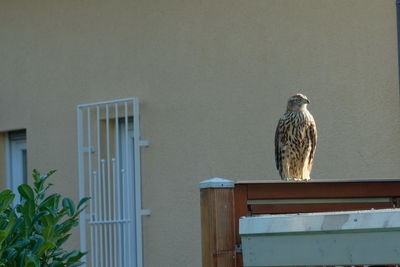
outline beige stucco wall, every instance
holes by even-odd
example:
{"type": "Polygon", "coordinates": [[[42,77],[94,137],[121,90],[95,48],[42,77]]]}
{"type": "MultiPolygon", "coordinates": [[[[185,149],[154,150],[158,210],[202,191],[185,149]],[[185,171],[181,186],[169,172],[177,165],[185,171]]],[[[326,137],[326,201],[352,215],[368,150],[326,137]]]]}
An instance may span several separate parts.
{"type": "MultiPolygon", "coordinates": [[[[144,218],[145,267],[200,266],[199,197],[197,186],[201,180],[215,176],[236,179],[277,179],[278,175],[274,167],[273,138],[277,119],[283,114],[288,96],[301,91],[311,99],[310,109],[316,119],[319,132],[319,141],[312,178],[355,178],[398,177],[400,168],[399,92],[398,83],[396,21],[394,0],[246,0],[162,1],[152,0],[130,1],[85,0],[81,1],[61,0],[9,0],[0,2],[0,132],[27,127],[29,169],[57,169],[58,173],[53,180],[56,189],[77,199],[76,104],[127,97],[139,97],[142,101],[142,136],[152,144],[142,152],[143,206],[152,210],[152,216],[144,218]]],[[[69,246],[79,244],[76,235],[69,246]]]]}

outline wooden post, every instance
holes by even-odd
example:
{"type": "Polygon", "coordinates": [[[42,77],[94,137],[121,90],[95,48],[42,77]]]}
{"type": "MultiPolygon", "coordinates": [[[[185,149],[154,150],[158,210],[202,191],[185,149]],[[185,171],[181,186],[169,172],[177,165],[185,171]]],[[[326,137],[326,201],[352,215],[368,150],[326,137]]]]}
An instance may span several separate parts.
{"type": "MultiPolygon", "coordinates": [[[[240,217],[244,216],[248,216],[248,210],[247,203],[248,193],[247,189],[248,189],[246,184],[236,184],[234,190],[234,208],[235,212],[234,216],[235,228],[235,244],[241,248],[241,238],[239,234],[239,221],[240,217]]],[[[236,263],[235,267],[243,267],[243,257],[241,249],[239,250],[241,251],[236,251],[236,257],[235,261],[236,263]]]]}
{"type": "Polygon", "coordinates": [[[234,211],[234,182],[229,180],[218,178],[214,178],[200,183],[201,213],[202,249],[202,267],[235,267],[235,234],[234,211]]]}

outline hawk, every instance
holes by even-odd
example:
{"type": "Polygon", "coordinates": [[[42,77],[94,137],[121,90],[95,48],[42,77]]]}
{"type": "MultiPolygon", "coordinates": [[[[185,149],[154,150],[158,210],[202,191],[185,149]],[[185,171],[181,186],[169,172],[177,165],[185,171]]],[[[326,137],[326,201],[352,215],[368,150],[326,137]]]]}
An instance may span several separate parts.
{"type": "Polygon", "coordinates": [[[305,95],[299,93],[289,98],[286,111],[279,121],[276,129],[275,138],[275,154],[276,166],[283,181],[284,180],[309,180],[313,164],[313,160],[316,148],[317,138],[317,131],[315,122],[313,117],[307,109],[307,104],[311,103],[305,95]]]}

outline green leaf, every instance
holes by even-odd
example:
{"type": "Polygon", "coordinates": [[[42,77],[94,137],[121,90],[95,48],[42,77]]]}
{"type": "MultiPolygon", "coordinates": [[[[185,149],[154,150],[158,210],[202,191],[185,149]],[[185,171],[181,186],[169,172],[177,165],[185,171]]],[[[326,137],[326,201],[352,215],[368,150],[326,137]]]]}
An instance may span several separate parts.
{"type": "Polygon", "coordinates": [[[2,244],[7,237],[8,234],[6,230],[0,230],[0,245],[2,244]]]}
{"type": "Polygon", "coordinates": [[[40,220],[41,217],[49,214],[49,212],[47,211],[41,211],[35,215],[33,219],[33,223],[34,223],[39,220],[40,220]]]}
{"type": "Polygon", "coordinates": [[[79,261],[86,253],[83,253],[79,251],[75,250],[70,253],[69,254],[66,259],[67,259],[67,263],[71,263],[79,261]]]}
{"type": "Polygon", "coordinates": [[[62,249],[61,248],[57,248],[52,254],[52,256],[56,257],[66,252],[62,249]]]}
{"type": "Polygon", "coordinates": [[[62,206],[67,209],[68,213],[69,216],[73,216],[73,215],[75,212],[75,206],[72,200],[68,198],[64,198],[62,202],[62,206]]]}
{"type": "Polygon", "coordinates": [[[14,259],[17,254],[17,250],[16,250],[13,248],[8,248],[6,251],[6,256],[7,254],[6,258],[8,262],[10,262],[14,259]]]}
{"type": "Polygon", "coordinates": [[[18,258],[18,262],[19,262],[18,266],[25,266],[26,261],[25,257],[30,254],[32,253],[27,249],[24,249],[19,253],[18,258]]]}
{"type": "Polygon", "coordinates": [[[40,190],[36,191],[37,193],[36,200],[42,200],[44,198],[45,194],[49,187],[50,189],[50,187],[54,185],[50,183],[45,186],[38,189],[40,190]]]}
{"type": "Polygon", "coordinates": [[[0,194],[0,212],[2,212],[7,208],[8,208],[10,204],[11,204],[15,197],[15,195],[12,191],[7,189],[7,190],[2,191],[0,194]]]}
{"type": "Polygon", "coordinates": [[[20,210],[22,214],[24,220],[25,228],[25,236],[27,237],[31,234],[33,226],[33,222],[35,210],[35,204],[33,201],[29,200],[27,201],[21,205],[20,210]]]}
{"type": "Polygon", "coordinates": [[[83,197],[79,202],[77,208],[78,209],[85,203],[89,200],[90,200],[90,197],[83,197]]]}
{"type": "Polygon", "coordinates": [[[44,252],[46,252],[48,250],[56,247],[56,243],[55,245],[54,243],[49,241],[45,241],[39,248],[37,252],[37,255],[42,256],[44,252]]]}
{"type": "Polygon", "coordinates": [[[28,267],[34,266],[35,267],[40,267],[40,263],[39,258],[35,255],[31,254],[27,254],[29,255],[25,256],[25,266],[28,267]]]}
{"type": "Polygon", "coordinates": [[[61,246],[63,244],[68,240],[71,235],[72,234],[66,234],[66,235],[62,237],[58,240],[56,244],[58,245],[56,246],[61,246]]]}
{"type": "Polygon", "coordinates": [[[0,230],[0,248],[2,244],[7,238],[11,233],[13,229],[17,222],[17,219],[14,211],[12,211],[9,217],[7,226],[2,230],[0,230]]]}
{"type": "Polygon", "coordinates": [[[85,209],[87,208],[87,205],[85,205],[85,206],[76,211],[73,217],[74,218],[78,218],[79,214],[85,209]]]}
{"type": "Polygon", "coordinates": [[[51,214],[46,215],[42,216],[40,220],[44,226],[51,226],[55,224],[56,224],[57,221],[55,219],[51,214]]]}
{"type": "Polygon", "coordinates": [[[54,239],[54,230],[52,226],[50,225],[46,227],[45,227],[42,234],[45,239],[51,241],[55,240],[54,239]]]}
{"type": "Polygon", "coordinates": [[[34,241],[34,245],[35,244],[33,248],[32,247],[32,251],[35,255],[38,252],[41,247],[45,242],[45,240],[43,236],[36,234],[34,236],[30,237],[30,240],[34,241]]]}
{"type": "Polygon", "coordinates": [[[56,260],[52,262],[49,266],[50,267],[61,267],[65,265],[60,261],[56,260]]]}
{"type": "Polygon", "coordinates": [[[69,259],[70,258],[74,257],[78,255],[78,251],[76,250],[74,250],[70,252],[65,254],[62,258],[63,261],[64,259],[64,261],[69,259]]]}
{"type": "Polygon", "coordinates": [[[20,240],[15,243],[12,247],[12,248],[19,249],[24,247],[30,244],[30,240],[26,239],[22,239],[24,240],[20,240]]]}
{"type": "Polygon", "coordinates": [[[41,175],[37,170],[34,170],[33,176],[34,180],[34,186],[36,193],[43,190],[43,186],[46,181],[48,178],[49,177],[57,171],[54,170],[50,171],[46,174],[45,175],[41,175]]]}
{"type": "Polygon", "coordinates": [[[19,211],[20,209],[20,213],[22,213],[26,218],[24,219],[29,219],[31,223],[34,217],[35,209],[35,204],[34,202],[29,200],[30,201],[27,201],[22,204],[21,205],[19,211]]]}
{"type": "Polygon", "coordinates": [[[23,184],[18,187],[18,192],[19,192],[21,196],[27,200],[33,201],[34,199],[34,193],[30,186],[26,184],[23,184]]]}
{"type": "Polygon", "coordinates": [[[15,227],[14,231],[19,233],[21,229],[21,225],[24,224],[24,218],[22,217],[20,217],[16,219],[15,227]]]}
{"type": "Polygon", "coordinates": [[[60,196],[61,198],[60,194],[53,194],[49,196],[39,204],[39,208],[42,209],[42,208],[51,209],[57,209],[58,207],[60,196]]]}
{"type": "Polygon", "coordinates": [[[32,178],[33,176],[34,181],[38,180],[40,176],[40,172],[36,169],[33,169],[32,174],[32,178]]]}
{"type": "Polygon", "coordinates": [[[78,221],[73,219],[69,219],[59,225],[57,225],[55,230],[59,233],[65,233],[69,232],[72,228],[78,224],[78,221]]]}
{"type": "Polygon", "coordinates": [[[58,170],[52,170],[48,171],[49,172],[45,175],[48,177],[49,177],[57,171],[58,170]]]}

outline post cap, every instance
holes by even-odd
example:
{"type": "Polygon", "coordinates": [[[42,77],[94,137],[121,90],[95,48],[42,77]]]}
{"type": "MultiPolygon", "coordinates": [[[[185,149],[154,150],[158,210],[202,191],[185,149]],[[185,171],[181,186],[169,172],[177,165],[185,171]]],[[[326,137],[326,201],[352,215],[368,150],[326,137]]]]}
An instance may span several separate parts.
{"type": "Polygon", "coordinates": [[[199,188],[203,189],[204,188],[234,188],[235,186],[235,182],[230,180],[216,177],[217,178],[214,178],[202,181],[199,185],[199,188]]]}

